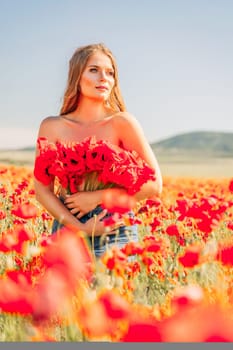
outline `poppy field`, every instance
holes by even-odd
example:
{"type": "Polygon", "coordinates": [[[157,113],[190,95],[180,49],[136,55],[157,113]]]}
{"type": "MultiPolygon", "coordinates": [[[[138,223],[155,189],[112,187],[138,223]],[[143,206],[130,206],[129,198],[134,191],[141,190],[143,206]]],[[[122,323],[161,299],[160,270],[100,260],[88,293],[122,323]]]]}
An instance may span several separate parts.
{"type": "MultiPolygon", "coordinates": [[[[10,165],[0,165],[0,310],[0,341],[58,341],[163,342],[232,342],[233,308],[233,178],[218,178],[164,177],[163,193],[160,198],[145,200],[136,206],[134,219],[124,214],[123,219],[127,225],[135,223],[139,226],[139,242],[131,242],[121,249],[116,248],[109,249],[101,259],[95,260],[83,232],[77,232],[71,227],[62,228],[56,235],[50,236],[52,218],[40,205],[35,198],[32,169],[10,165]]],[[[108,205],[114,206],[114,201],[110,197],[108,205]]],[[[120,193],[116,205],[120,206],[120,193]]]]}

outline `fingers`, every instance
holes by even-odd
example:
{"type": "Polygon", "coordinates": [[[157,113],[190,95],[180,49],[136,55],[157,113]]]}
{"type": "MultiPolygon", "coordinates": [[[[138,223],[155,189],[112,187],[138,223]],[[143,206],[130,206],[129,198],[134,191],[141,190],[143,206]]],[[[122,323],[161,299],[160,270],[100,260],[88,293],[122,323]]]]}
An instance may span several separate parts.
{"type": "Polygon", "coordinates": [[[101,218],[102,220],[107,213],[107,211],[105,208],[102,212],[97,215],[97,220],[100,221],[101,221],[101,218]]]}
{"type": "Polygon", "coordinates": [[[73,203],[73,202],[72,198],[67,198],[64,200],[64,204],[67,206],[73,203]]]}
{"type": "Polygon", "coordinates": [[[71,199],[66,200],[64,201],[64,205],[69,209],[72,214],[75,214],[79,212],[80,211],[79,206],[75,204],[75,202],[71,199]]]}
{"type": "Polygon", "coordinates": [[[81,217],[85,215],[85,213],[81,211],[80,210],[76,216],[76,218],[80,219],[81,217]]]}
{"type": "Polygon", "coordinates": [[[70,213],[74,215],[78,213],[80,213],[80,209],[78,208],[74,208],[70,210],[70,213]]]}
{"type": "Polygon", "coordinates": [[[73,203],[74,204],[77,199],[77,194],[72,194],[74,195],[66,195],[64,201],[64,202],[66,205],[69,204],[73,203]]]}
{"type": "Polygon", "coordinates": [[[74,204],[70,203],[68,204],[69,203],[65,203],[66,207],[70,209],[74,208],[74,204]]]}

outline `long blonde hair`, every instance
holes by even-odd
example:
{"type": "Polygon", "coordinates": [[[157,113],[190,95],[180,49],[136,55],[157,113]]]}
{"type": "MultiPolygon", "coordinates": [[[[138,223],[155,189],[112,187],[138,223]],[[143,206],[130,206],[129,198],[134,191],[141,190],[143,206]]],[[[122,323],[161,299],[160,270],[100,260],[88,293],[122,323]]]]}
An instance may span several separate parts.
{"type": "Polygon", "coordinates": [[[126,111],[125,105],[120,91],[119,83],[118,72],[116,61],[111,51],[103,44],[99,43],[80,47],[74,53],[69,62],[69,69],[67,85],[64,95],[63,99],[63,103],[60,111],[60,115],[64,115],[72,112],[77,109],[80,92],[79,93],[79,87],[80,79],[88,60],[95,52],[100,51],[109,57],[112,63],[114,71],[114,75],[115,83],[110,95],[108,99],[108,107],[115,111],[126,111]]]}

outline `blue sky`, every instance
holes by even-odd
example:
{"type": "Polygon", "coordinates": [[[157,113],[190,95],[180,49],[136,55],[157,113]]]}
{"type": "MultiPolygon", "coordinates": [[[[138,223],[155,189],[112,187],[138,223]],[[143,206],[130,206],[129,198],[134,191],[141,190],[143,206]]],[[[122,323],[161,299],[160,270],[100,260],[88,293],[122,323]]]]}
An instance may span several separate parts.
{"type": "Polygon", "coordinates": [[[68,70],[68,60],[78,46],[103,41],[113,52],[118,62],[121,88],[128,110],[139,120],[149,141],[157,141],[180,133],[199,130],[228,131],[233,132],[233,47],[232,43],[233,31],[233,0],[146,0],[142,1],[128,0],[88,0],[0,0],[0,41],[1,45],[0,64],[0,148],[17,147],[34,144],[37,130],[42,119],[47,116],[58,114],[66,82],[68,70]]]}

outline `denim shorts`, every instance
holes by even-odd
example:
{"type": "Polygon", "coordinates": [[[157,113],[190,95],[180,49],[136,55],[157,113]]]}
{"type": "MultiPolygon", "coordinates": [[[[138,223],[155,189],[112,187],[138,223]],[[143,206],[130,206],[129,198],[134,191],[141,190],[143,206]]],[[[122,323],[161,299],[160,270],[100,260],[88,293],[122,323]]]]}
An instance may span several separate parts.
{"type": "MultiPolygon", "coordinates": [[[[87,237],[90,246],[96,257],[100,257],[108,249],[114,246],[121,248],[130,241],[138,242],[138,232],[137,225],[133,225],[131,226],[121,226],[117,229],[115,234],[109,234],[103,233],[103,235],[98,236],[94,236],[92,241],[92,237],[87,237]]],[[[102,206],[97,206],[97,207],[83,216],[78,220],[82,223],[86,222],[95,215],[97,215],[103,211],[102,206]]],[[[52,226],[52,234],[55,234],[57,230],[64,226],[55,219],[52,226]]],[[[128,215],[132,217],[135,215],[131,212],[128,215]]],[[[105,216],[111,215],[110,213],[105,216]]]]}

